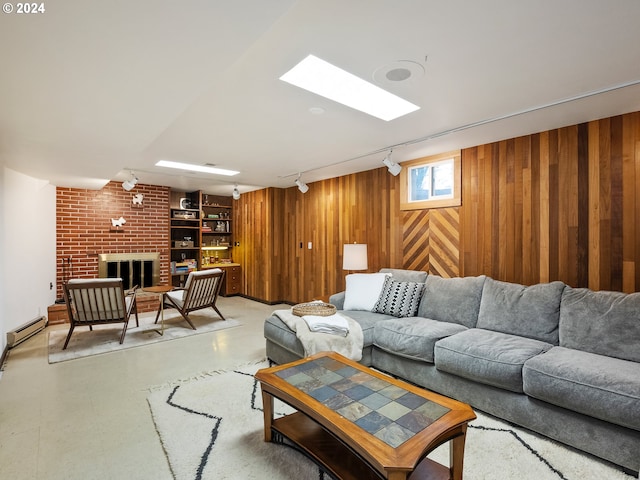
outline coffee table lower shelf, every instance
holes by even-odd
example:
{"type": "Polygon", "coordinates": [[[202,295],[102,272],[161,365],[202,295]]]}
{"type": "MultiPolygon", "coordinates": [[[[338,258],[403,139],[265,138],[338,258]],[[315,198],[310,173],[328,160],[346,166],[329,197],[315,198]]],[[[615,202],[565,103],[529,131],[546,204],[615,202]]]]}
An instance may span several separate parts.
{"type": "MultiPolygon", "coordinates": [[[[279,439],[279,435],[287,439],[299,450],[334,477],[343,480],[379,480],[384,479],[371,466],[345,445],[337,438],[308,416],[301,412],[297,412],[274,420],[272,424],[272,441],[280,443],[288,443],[279,439]]],[[[426,457],[409,476],[408,480],[446,480],[450,478],[450,472],[448,468],[426,457]]]]}

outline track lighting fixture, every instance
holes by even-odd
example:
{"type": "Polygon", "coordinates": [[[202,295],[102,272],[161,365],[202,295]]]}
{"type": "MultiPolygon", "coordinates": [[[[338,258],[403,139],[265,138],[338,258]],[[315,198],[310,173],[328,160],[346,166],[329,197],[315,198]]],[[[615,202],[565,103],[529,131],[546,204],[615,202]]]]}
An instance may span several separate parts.
{"type": "Polygon", "coordinates": [[[125,191],[129,191],[133,189],[137,184],[139,180],[138,179],[134,174],[132,171],[131,174],[132,178],[123,182],[122,187],[125,191]]]}
{"type": "Polygon", "coordinates": [[[232,196],[234,200],[239,200],[241,195],[238,189],[237,183],[233,189],[232,196]]]}
{"type": "Polygon", "coordinates": [[[400,172],[402,168],[399,164],[396,163],[391,160],[392,153],[392,149],[387,155],[383,161],[383,165],[387,166],[388,170],[393,176],[397,176],[400,172]]]}
{"type": "Polygon", "coordinates": [[[309,190],[309,188],[307,184],[305,183],[300,179],[301,175],[300,173],[295,181],[295,185],[296,184],[300,192],[304,194],[305,193],[309,190]]]}

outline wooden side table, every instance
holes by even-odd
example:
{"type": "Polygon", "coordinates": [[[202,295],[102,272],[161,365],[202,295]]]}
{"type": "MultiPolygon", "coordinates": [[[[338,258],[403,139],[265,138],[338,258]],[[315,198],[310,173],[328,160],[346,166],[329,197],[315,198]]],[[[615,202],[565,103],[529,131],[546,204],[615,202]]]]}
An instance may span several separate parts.
{"type": "Polygon", "coordinates": [[[159,298],[160,305],[161,319],[161,330],[155,329],[156,332],[163,336],[164,332],[164,296],[167,292],[172,291],[174,287],[167,285],[158,285],[156,286],[143,287],[142,291],[150,293],[154,293],[158,294],[159,298]]]}

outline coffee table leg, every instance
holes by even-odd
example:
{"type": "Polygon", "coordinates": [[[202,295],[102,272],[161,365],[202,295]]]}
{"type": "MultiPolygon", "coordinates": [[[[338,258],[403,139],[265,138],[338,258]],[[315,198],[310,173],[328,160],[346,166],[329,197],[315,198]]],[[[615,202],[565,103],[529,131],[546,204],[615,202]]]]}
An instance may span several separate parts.
{"type": "Polygon", "coordinates": [[[265,442],[270,442],[272,438],[272,432],[271,428],[273,420],[274,410],[274,401],[273,396],[263,390],[262,391],[263,410],[264,416],[264,430],[265,442]]]}
{"type": "Polygon", "coordinates": [[[405,471],[391,471],[389,472],[388,473],[388,480],[406,480],[407,476],[407,472],[405,471]]]}
{"type": "Polygon", "coordinates": [[[451,480],[462,480],[463,476],[463,466],[465,442],[466,436],[467,425],[466,423],[461,426],[461,432],[462,434],[456,437],[451,441],[450,450],[450,464],[451,480]]]}

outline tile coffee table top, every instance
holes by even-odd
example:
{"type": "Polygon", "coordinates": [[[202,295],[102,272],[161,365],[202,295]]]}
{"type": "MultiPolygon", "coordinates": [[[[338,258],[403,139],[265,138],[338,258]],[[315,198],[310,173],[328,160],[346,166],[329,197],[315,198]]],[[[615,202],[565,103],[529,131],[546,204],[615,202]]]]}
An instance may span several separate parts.
{"type": "Polygon", "coordinates": [[[285,381],[357,425],[370,434],[375,436],[393,448],[396,448],[423,430],[450,411],[450,409],[360,370],[344,364],[334,358],[322,357],[314,360],[281,370],[275,374],[285,381]]]}

